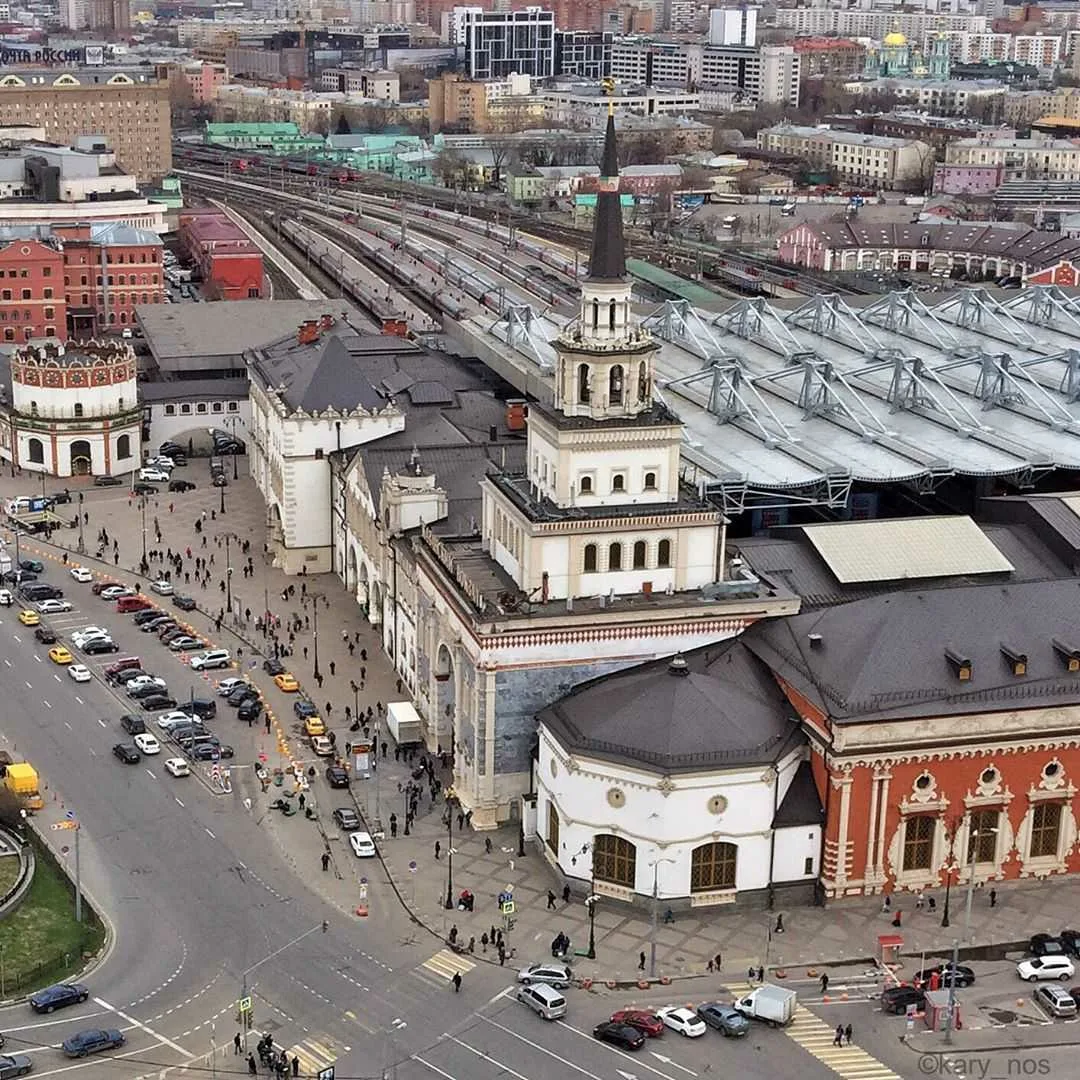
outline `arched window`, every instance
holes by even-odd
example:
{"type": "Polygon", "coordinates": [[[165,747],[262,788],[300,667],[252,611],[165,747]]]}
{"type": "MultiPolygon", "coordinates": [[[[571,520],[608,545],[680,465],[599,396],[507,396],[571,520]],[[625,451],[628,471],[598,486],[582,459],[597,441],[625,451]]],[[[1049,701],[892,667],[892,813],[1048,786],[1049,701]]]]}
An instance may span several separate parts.
{"type": "Polygon", "coordinates": [[[658,543],[657,566],[663,568],[670,567],[671,563],[671,542],[667,539],[663,539],[658,543]]]}
{"type": "Polygon", "coordinates": [[[584,572],[589,573],[597,572],[597,545],[593,544],[587,544],[584,550],[584,572]]]}
{"type": "Polygon", "coordinates": [[[715,841],[698,847],[692,850],[690,888],[692,893],[735,889],[736,882],[737,845],[715,841]]]}
{"type": "Polygon", "coordinates": [[[625,491],[625,478],[623,474],[615,474],[612,479],[612,492],[621,492],[625,491]]]}
{"type": "Polygon", "coordinates": [[[609,546],[608,561],[608,570],[622,570],[622,546],[618,543],[613,543],[609,546]]]}
{"type": "Polygon", "coordinates": [[[131,457],[130,435],[124,434],[117,439],[116,455],[118,459],[125,459],[131,457]]]}
{"type": "Polygon", "coordinates": [[[598,327],[599,315],[599,306],[598,301],[594,299],[592,303],[592,325],[594,329],[598,327]]]}
{"type": "Polygon", "coordinates": [[[623,401],[623,369],[621,365],[616,365],[611,368],[609,379],[609,402],[613,405],[621,405],[623,401]]]}
{"type": "Polygon", "coordinates": [[[583,494],[591,494],[593,490],[593,482],[591,476],[585,475],[580,478],[580,492],[583,494]]]}
{"type": "Polygon", "coordinates": [[[44,464],[44,448],[43,443],[40,439],[32,438],[28,441],[27,450],[28,458],[29,462],[36,464],[44,464]]]}
{"type": "Polygon", "coordinates": [[[593,852],[593,876],[597,879],[630,888],[635,887],[636,875],[636,846],[628,840],[608,834],[601,834],[594,837],[593,852]]]}
{"type": "Polygon", "coordinates": [[[591,391],[590,382],[590,369],[588,364],[580,364],[578,370],[578,399],[579,403],[589,403],[591,391]]]}
{"type": "Polygon", "coordinates": [[[656,472],[645,472],[644,481],[644,488],[647,490],[656,490],[657,486],[656,477],[656,472]]]}
{"type": "Polygon", "coordinates": [[[646,567],[646,557],[647,547],[645,541],[636,541],[633,546],[633,569],[642,569],[646,567]]]}
{"type": "Polygon", "coordinates": [[[615,299],[611,299],[609,305],[609,330],[614,333],[616,326],[616,317],[617,305],[615,299]]]}
{"type": "Polygon", "coordinates": [[[643,362],[639,364],[638,383],[638,401],[646,401],[649,395],[647,369],[647,365],[643,362]]]}
{"type": "Polygon", "coordinates": [[[73,409],[74,407],[74,415],[77,419],[83,417],[84,413],[84,406],[80,403],[75,403],[73,409]]]}

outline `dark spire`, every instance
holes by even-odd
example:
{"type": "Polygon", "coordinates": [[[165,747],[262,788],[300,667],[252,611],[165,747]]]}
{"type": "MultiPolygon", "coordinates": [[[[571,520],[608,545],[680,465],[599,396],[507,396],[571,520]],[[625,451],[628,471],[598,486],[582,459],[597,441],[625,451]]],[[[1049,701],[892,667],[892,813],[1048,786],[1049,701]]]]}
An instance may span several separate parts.
{"type": "Polygon", "coordinates": [[[614,113],[609,111],[601,168],[600,184],[596,207],[590,261],[589,278],[593,280],[620,280],[626,278],[626,270],[622,215],[618,182],[618,166],[614,113]]]}

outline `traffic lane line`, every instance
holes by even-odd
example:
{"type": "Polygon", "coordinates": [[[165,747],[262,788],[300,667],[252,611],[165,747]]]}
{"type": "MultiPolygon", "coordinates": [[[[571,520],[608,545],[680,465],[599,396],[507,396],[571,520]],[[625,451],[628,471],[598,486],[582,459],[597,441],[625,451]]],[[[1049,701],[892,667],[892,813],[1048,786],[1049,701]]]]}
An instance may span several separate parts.
{"type": "Polygon", "coordinates": [[[151,1036],[187,1058],[191,1059],[194,1055],[167,1037],[159,1033],[147,1025],[100,998],[93,998],[94,1003],[124,1019],[130,1024],[144,1031],[151,1036]]]}
{"type": "Polygon", "coordinates": [[[452,1042],[462,1047],[483,1060],[488,1062],[497,1067],[500,1073],[505,1073],[513,1077],[517,1080],[530,1080],[523,1074],[518,1072],[509,1066],[483,1051],[455,1036],[450,1035],[446,1037],[452,1042]]]}
{"type": "Polygon", "coordinates": [[[589,1033],[575,1027],[561,1020],[555,1021],[560,1027],[573,1032],[586,1039],[592,1044],[599,1046],[655,1074],[668,1080],[676,1080],[671,1075],[656,1068],[641,1060],[641,1058],[619,1049],[610,1044],[596,1039],[589,1033]]]}
{"type": "Polygon", "coordinates": [[[97,1011],[78,1015],[73,1015],[55,1018],[51,1020],[15,1027],[4,1025],[4,1033],[8,1035],[18,1032],[35,1030],[60,1024],[79,1022],[103,1015],[106,1013],[97,1011]]]}
{"type": "MultiPolygon", "coordinates": [[[[521,1035],[509,1028],[488,1017],[480,1016],[479,1019],[529,1046],[545,1055],[554,1059],[572,1070],[590,1078],[590,1080],[602,1080],[599,1076],[539,1044],[521,1035]]],[[[675,1080],[672,1076],[666,1080],[675,1080]]]]}
{"type": "Polygon", "coordinates": [[[153,1046],[149,1048],[144,1047],[121,1054],[110,1055],[107,1057],[93,1058],[70,1065],[50,1070],[34,1072],[34,1076],[38,1078],[56,1075],[79,1069],[83,1069],[105,1061],[112,1061],[147,1053],[156,1047],[153,1046]]]}

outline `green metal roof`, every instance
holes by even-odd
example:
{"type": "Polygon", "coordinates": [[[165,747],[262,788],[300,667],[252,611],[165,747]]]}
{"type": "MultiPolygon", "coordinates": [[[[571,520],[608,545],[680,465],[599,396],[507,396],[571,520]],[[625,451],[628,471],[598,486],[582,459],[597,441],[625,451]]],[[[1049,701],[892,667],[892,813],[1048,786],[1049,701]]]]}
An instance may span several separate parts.
{"type": "Polygon", "coordinates": [[[697,306],[713,306],[724,297],[703,286],[662,269],[640,259],[630,258],[627,262],[627,269],[630,274],[665,292],[678,299],[684,299],[697,306]]]}
{"type": "Polygon", "coordinates": [[[214,135],[261,135],[265,136],[280,135],[299,135],[299,130],[296,124],[287,122],[217,123],[207,122],[206,127],[207,134],[214,135]]]}

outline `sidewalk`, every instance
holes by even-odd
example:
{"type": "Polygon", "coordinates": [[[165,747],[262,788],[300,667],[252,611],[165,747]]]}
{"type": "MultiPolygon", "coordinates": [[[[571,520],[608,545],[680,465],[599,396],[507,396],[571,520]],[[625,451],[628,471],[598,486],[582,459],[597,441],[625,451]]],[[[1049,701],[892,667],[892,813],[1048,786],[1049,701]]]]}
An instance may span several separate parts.
{"type": "MultiPolygon", "coordinates": [[[[322,711],[330,703],[328,722],[341,743],[349,739],[344,709],[355,701],[350,682],[366,667],[365,689],[357,696],[360,709],[400,698],[395,675],[381,648],[379,636],[336,576],[289,577],[262,563],[265,511],[254,485],[244,477],[226,488],[226,515],[218,515],[219,492],[204,484],[201,458],[186,471],[201,485],[193,493],[159,496],[147,510],[147,546],[215,557],[210,587],[178,585],[196,598],[200,609],[190,621],[225,647],[244,649],[244,670],[273,706],[290,752],[307,766],[313,759],[291,707],[295,696],[279,693],[251,657],[264,644],[253,628],[254,614],[262,610],[265,586],[272,612],[283,617],[312,610],[301,604],[301,585],[325,598],[319,600],[319,666],[325,677],[321,691],[313,683],[314,638],[309,630],[297,634],[290,669],[322,711]],[[232,593],[252,614],[252,625],[214,630],[214,617],[224,605],[224,532],[250,539],[255,576],[244,578],[234,544],[232,593]],[[204,509],[206,548],[193,525],[204,509]],[[284,604],[280,594],[288,584],[296,585],[296,597],[284,604]],[[164,534],[157,545],[151,523],[156,515],[164,534]],[[350,657],[341,631],[354,641],[354,657],[350,657]]],[[[951,927],[941,927],[945,890],[936,892],[937,912],[915,911],[913,897],[895,897],[893,911],[902,911],[904,927],[896,932],[874,897],[831,901],[826,908],[783,909],[785,933],[772,934],[777,912],[699,908],[655,929],[657,976],[704,975],[709,958],[721,953],[725,978],[743,978],[750,964],[785,970],[792,979],[807,977],[805,968],[867,963],[876,954],[878,934],[900,933],[907,957],[900,977],[917,969],[920,954],[944,956],[958,938],[964,944],[990,945],[1022,941],[1037,931],[1055,932],[1074,923],[1080,900],[1080,880],[999,884],[997,908],[990,909],[985,889],[975,892],[970,939],[965,939],[965,889],[952,890],[951,927]]],[[[464,943],[476,938],[476,959],[497,962],[495,953],[481,954],[480,935],[503,924],[495,899],[509,885],[516,905],[514,929],[506,936],[517,954],[507,964],[548,959],[550,940],[562,929],[578,951],[588,948],[588,915],[579,895],[562,904],[563,882],[531,843],[519,858],[517,825],[488,833],[460,832],[454,819],[452,899],[467,887],[477,897],[474,913],[445,910],[448,867],[444,804],[423,797],[411,836],[403,836],[404,810],[397,786],[409,777],[406,765],[394,761],[392,746],[377,772],[385,839],[379,849],[402,903],[440,938],[455,924],[464,943]],[[389,815],[397,811],[398,838],[389,837],[389,815]],[[557,894],[555,910],[547,910],[547,890],[557,894]],[[441,843],[441,858],[433,855],[436,839],[441,843]]],[[[597,979],[637,979],[639,952],[645,951],[647,975],[652,928],[649,911],[603,900],[595,916],[596,961],[577,956],[574,969],[597,979]]],[[[78,479],[66,482],[72,491],[85,490],[87,550],[103,523],[119,544],[119,568],[84,556],[72,559],[131,583],[141,556],[141,519],[137,501],[130,507],[124,490],[81,487],[78,479]]],[[[218,723],[242,765],[263,752],[270,766],[283,763],[276,739],[257,723],[250,733],[225,711],[218,723]]],[[[297,815],[286,834],[302,847],[307,841],[294,824],[311,828],[311,850],[290,853],[300,875],[308,880],[317,871],[324,844],[316,826],[297,815]]],[[[74,552],[78,531],[63,528],[54,534],[54,545],[24,537],[22,550],[60,556],[62,547],[74,552]]],[[[0,477],[0,499],[34,491],[40,479],[0,477]]],[[[376,780],[357,780],[352,787],[359,805],[374,816],[376,780]]],[[[323,823],[327,836],[338,832],[328,821],[323,823]]],[[[265,798],[271,802],[280,791],[272,786],[265,798]]]]}

